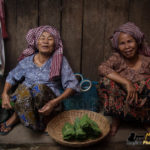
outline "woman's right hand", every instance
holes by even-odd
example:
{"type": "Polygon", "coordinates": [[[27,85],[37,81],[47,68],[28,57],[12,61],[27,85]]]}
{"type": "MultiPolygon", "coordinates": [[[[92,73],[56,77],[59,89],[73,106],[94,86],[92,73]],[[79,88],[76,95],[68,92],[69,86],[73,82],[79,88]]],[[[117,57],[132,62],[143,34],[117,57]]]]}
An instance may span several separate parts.
{"type": "Polygon", "coordinates": [[[127,95],[126,100],[130,103],[128,104],[133,104],[134,100],[136,105],[138,102],[138,95],[136,90],[131,81],[127,81],[127,83],[125,84],[127,92],[127,95]]]}
{"type": "Polygon", "coordinates": [[[3,93],[2,96],[2,108],[9,109],[13,108],[12,107],[10,103],[10,98],[8,94],[7,93],[3,93]]]}
{"type": "Polygon", "coordinates": [[[133,101],[136,105],[138,102],[138,97],[137,92],[131,81],[123,77],[118,73],[117,72],[113,72],[111,73],[106,76],[107,78],[116,82],[124,86],[125,86],[125,87],[127,91],[127,95],[126,100],[130,103],[128,104],[133,104],[133,101]]]}

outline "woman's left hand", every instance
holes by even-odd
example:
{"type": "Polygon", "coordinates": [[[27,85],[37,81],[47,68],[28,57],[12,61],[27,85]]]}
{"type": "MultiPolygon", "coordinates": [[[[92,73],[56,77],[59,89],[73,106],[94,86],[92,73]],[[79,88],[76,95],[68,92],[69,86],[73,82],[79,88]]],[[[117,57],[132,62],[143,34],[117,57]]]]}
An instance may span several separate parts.
{"type": "Polygon", "coordinates": [[[52,111],[56,105],[54,101],[52,100],[50,101],[44,105],[41,109],[38,110],[38,112],[44,115],[49,115],[52,111]]]}

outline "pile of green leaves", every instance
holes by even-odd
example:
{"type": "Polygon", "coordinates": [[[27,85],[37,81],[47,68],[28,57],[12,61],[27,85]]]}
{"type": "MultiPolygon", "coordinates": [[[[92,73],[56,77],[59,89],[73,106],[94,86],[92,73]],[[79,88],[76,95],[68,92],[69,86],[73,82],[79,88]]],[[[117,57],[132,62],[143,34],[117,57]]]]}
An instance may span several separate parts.
{"type": "Polygon", "coordinates": [[[71,140],[76,140],[83,141],[89,139],[93,139],[97,138],[101,135],[101,131],[98,126],[96,122],[90,119],[87,114],[86,114],[81,117],[83,118],[76,117],[76,118],[73,125],[70,123],[66,122],[63,127],[62,130],[63,139],[66,140],[70,141],[71,140]]]}

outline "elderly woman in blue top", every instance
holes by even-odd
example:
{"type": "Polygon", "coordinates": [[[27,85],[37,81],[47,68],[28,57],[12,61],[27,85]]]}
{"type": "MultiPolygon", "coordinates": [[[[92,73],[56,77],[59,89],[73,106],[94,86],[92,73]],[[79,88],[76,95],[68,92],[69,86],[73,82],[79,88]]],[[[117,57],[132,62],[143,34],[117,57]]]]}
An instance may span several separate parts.
{"type": "Polygon", "coordinates": [[[26,37],[28,44],[28,49],[24,50],[22,54],[19,58],[19,62],[17,66],[10,72],[6,79],[6,81],[2,95],[2,107],[6,109],[11,109],[12,107],[10,101],[15,101],[14,110],[15,110],[12,116],[5,122],[0,125],[0,134],[5,135],[11,130],[13,125],[19,120],[26,126],[35,130],[45,130],[46,124],[43,119],[48,115],[61,111],[61,101],[71,95],[75,91],[79,91],[78,82],[73,73],[72,70],[63,54],[63,47],[62,42],[60,38],[59,32],[54,28],[50,26],[42,26],[29,30],[29,31],[26,37]],[[8,94],[12,86],[19,82],[19,81],[24,80],[17,88],[15,92],[11,95],[8,94]],[[61,95],[60,90],[62,87],[64,91],[61,95]]]}

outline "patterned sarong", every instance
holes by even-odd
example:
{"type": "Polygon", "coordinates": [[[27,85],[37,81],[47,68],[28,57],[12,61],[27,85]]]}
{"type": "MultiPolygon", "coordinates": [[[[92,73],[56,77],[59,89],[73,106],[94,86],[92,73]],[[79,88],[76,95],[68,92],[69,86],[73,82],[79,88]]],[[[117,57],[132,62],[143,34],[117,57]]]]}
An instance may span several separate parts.
{"type": "Polygon", "coordinates": [[[137,91],[138,95],[138,102],[139,104],[143,102],[144,105],[141,107],[140,108],[138,104],[134,104],[130,105],[128,104],[130,103],[126,102],[127,92],[124,87],[118,84],[113,81],[106,78],[102,78],[99,83],[98,90],[98,94],[100,98],[104,105],[104,114],[118,117],[124,117],[128,115],[129,116],[134,118],[138,120],[150,120],[150,78],[134,83],[133,84],[135,87],[137,91]]]}
{"type": "MultiPolygon", "coordinates": [[[[15,102],[14,109],[15,111],[18,115],[20,119],[21,123],[22,123],[26,126],[35,130],[39,130],[41,131],[45,129],[46,125],[44,122],[44,116],[39,113],[38,114],[38,109],[42,108],[47,102],[55,98],[56,97],[52,90],[48,87],[42,84],[36,85],[34,85],[30,88],[29,88],[22,84],[20,84],[16,90],[11,96],[11,101],[13,101],[15,102]]],[[[61,105],[59,105],[54,109],[53,113],[56,112],[56,113],[61,111],[61,105]]]]}

